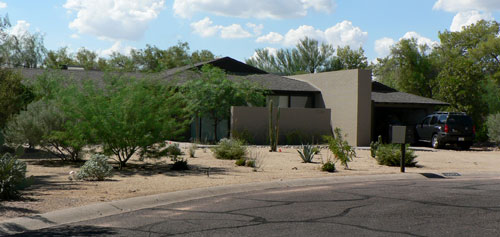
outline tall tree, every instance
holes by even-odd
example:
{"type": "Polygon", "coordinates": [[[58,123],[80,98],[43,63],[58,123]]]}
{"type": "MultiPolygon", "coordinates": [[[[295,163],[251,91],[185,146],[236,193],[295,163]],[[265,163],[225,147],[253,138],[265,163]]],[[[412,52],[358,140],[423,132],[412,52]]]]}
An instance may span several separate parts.
{"type": "Polygon", "coordinates": [[[43,36],[39,33],[32,33],[26,32],[21,35],[10,35],[6,37],[6,41],[2,45],[2,50],[7,57],[4,63],[7,66],[11,67],[15,67],[36,68],[42,65],[46,52],[43,36]]]}
{"type": "Polygon", "coordinates": [[[97,58],[98,60],[98,54],[93,51],[89,50],[85,48],[80,48],[76,54],[75,58],[76,64],[83,67],[87,70],[98,69],[97,58]]]}
{"type": "MultiPolygon", "coordinates": [[[[490,39],[498,37],[499,31],[499,26],[497,22],[480,21],[475,24],[465,27],[461,32],[453,32],[445,31],[438,34],[441,41],[440,46],[436,48],[435,52],[439,59],[440,70],[438,76],[438,98],[450,103],[452,110],[464,111],[471,115],[476,123],[481,125],[487,111],[487,106],[484,102],[482,96],[485,92],[482,86],[485,82],[489,71],[492,67],[491,55],[489,51],[484,51],[482,46],[486,47],[490,39]]],[[[495,72],[490,72],[490,74],[495,74],[495,72]]]]}
{"type": "Polygon", "coordinates": [[[252,105],[257,106],[265,104],[264,90],[258,86],[243,79],[237,82],[228,79],[227,76],[223,70],[209,65],[204,65],[201,70],[201,74],[199,78],[188,81],[182,89],[188,106],[189,111],[193,112],[195,116],[209,118],[213,121],[214,136],[217,140],[217,127],[219,122],[230,117],[230,106],[237,106],[252,105]]]}
{"type": "Polygon", "coordinates": [[[338,47],[337,51],[337,55],[334,55],[335,51],[332,45],[324,43],[320,44],[317,40],[311,39],[307,37],[299,41],[295,48],[291,49],[278,49],[274,55],[269,49],[256,49],[255,56],[246,60],[246,63],[268,72],[277,74],[286,75],[321,72],[348,69],[363,68],[367,68],[368,64],[364,51],[361,47],[357,50],[353,50],[348,46],[342,47],[338,47]]]}
{"type": "Polygon", "coordinates": [[[401,39],[396,45],[391,48],[391,54],[387,57],[383,59],[379,59],[378,63],[374,69],[374,74],[377,79],[386,85],[391,86],[401,91],[427,97],[433,97],[433,93],[437,71],[437,70],[433,62],[433,57],[427,53],[429,49],[427,45],[418,45],[417,40],[413,38],[411,39],[401,39]]]}
{"type": "Polygon", "coordinates": [[[10,117],[26,107],[29,103],[33,100],[34,96],[32,92],[29,88],[22,84],[22,76],[18,73],[14,71],[7,69],[0,69],[0,130],[4,127],[7,121],[10,117]]]}
{"type": "Polygon", "coordinates": [[[43,65],[48,68],[56,69],[60,69],[63,65],[73,65],[77,64],[75,60],[73,59],[73,55],[70,54],[69,51],[68,47],[62,47],[57,50],[49,50],[44,60],[43,65]]]}

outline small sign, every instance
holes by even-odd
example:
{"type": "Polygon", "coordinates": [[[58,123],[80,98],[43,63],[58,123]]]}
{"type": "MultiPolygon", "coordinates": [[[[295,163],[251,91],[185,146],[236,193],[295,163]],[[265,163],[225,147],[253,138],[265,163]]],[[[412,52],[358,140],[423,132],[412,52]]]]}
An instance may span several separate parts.
{"type": "Polygon", "coordinates": [[[399,126],[393,125],[392,128],[392,143],[397,144],[405,144],[406,142],[406,126],[399,126]]]}

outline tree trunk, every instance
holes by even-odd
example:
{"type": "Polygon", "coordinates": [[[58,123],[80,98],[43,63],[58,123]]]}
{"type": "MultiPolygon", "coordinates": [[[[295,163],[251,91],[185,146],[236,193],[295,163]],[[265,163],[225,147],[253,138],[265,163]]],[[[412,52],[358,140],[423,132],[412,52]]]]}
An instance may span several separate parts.
{"type": "Polygon", "coordinates": [[[218,120],[216,119],[214,119],[214,141],[216,144],[218,140],[217,139],[217,134],[218,120]]]}

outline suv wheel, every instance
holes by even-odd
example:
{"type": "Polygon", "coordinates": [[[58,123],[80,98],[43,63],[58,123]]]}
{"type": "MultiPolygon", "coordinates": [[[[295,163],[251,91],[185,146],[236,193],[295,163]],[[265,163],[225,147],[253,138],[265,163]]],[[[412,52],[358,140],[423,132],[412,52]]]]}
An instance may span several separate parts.
{"type": "Polygon", "coordinates": [[[432,137],[431,144],[433,148],[437,149],[441,147],[441,146],[438,139],[438,135],[436,134],[435,133],[432,137]]]}

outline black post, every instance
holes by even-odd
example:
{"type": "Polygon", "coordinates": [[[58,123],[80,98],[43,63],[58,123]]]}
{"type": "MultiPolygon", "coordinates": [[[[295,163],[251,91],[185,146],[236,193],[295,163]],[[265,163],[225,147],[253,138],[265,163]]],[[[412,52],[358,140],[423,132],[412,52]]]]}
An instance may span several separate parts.
{"type": "Polygon", "coordinates": [[[401,157],[400,162],[401,172],[404,173],[405,171],[405,152],[406,144],[401,144],[401,157]]]}

